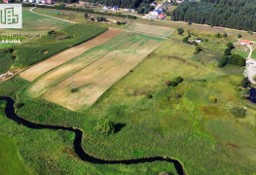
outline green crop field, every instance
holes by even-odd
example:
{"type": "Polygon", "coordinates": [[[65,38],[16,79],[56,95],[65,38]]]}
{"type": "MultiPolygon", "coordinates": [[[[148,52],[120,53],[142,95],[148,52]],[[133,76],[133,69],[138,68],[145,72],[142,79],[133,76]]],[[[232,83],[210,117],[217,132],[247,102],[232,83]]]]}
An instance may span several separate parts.
{"type": "Polygon", "coordinates": [[[29,9],[30,8],[23,8],[22,13],[23,11],[22,17],[23,15],[23,24],[22,29],[5,29],[0,31],[0,33],[4,33],[8,32],[13,33],[25,33],[29,32],[34,33],[45,33],[50,30],[59,30],[70,25],[70,23],[52,19],[36,14],[30,12],[29,9]]]}
{"type": "Polygon", "coordinates": [[[73,24],[49,18],[36,14],[30,12],[26,7],[23,11],[23,29],[18,31],[16,30],[4,30],[0,32],[1,33],[10,33],[27,34],[31,35],[36,34],[35,38],[20,37],[14,39],[21,39],[22,43],[17,45],[9,44],[1,44],[0,47],[1,61],[0,68],[0,72],[4,72],[11,67],[12,69],[21,68],[31,65],[59,52],[66,49],[79,44],[88,40],[98,35],[106,30],[107,28],[88,24],[73,24]],[[13,49],[12,53],[6,54],[2,56],[2,49],[4,53],[7,48],[11,48],[13,49]],[[53,33],[49,33],[50,30],[53,33]],[[38,37],[40,33],[40,37],[38,37]]]}
{"type": "Polygon", "coordinates": [[[36,41],[32,43],[27,43],[23,44],[20,46],[14,47],[15,51],[16,51],[17,57],[12,67],[12,68],[16,68],[25,67],[27,66],[35,63],[49,57],[50,56],[63,50],[86,41],[103,32],[107,29],[105,28],[91,25],[81,24],[75,24],[62,29],[60,33],[53,34],[49,34],[36,41]],[[60,37],[59,39],[55,37],[60,37]],[[62,35],[62,37],[60,36],[58,35],[62,35]],[[55,36],[50,36],[53,35],[55,36]]]}

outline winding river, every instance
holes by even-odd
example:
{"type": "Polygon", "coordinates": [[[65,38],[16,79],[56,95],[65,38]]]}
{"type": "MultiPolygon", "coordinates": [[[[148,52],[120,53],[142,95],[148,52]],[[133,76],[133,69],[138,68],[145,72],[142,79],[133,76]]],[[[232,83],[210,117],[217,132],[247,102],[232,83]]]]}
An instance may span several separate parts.
{"type": "Polygon", "coordinates": [[[82,146],[83,132],[82,130],[76,128],[70,127],[61,126],[53,125],[40,124],[31,122],[18,116],[15,112],[14,104],[15,102],[12,98],[8,97],[0,97],[0,100],[5,101],[7,104],[5,109],[6,117],[10,119],[29,128],[34,129],[42,129],[61,130],[73,132],[75,133],[75,138],[73,143],[74,145],[74,149],[76,153],[81,160],[95,164],[124,164],[126,165],[144,163],[148,162],[163,161],[173,163],[175,167],[178,174],[181,175],[186,175],[186,173],[181,163],[176,159],[169,157],[158,156],[154,157],[142,158],[135,159],[121,160],[106,160],[97,158],[90,155],[84,150],[82,146]]]}

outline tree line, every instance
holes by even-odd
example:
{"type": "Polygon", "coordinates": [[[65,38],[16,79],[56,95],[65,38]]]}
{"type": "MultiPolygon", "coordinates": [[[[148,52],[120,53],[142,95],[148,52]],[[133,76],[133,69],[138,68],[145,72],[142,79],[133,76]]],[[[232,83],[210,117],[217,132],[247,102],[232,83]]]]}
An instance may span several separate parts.
{"type": "Polygon", "coordinates": [[[151,2],[152,4],[153,0],[88,0],[88,2],[98,3],[103,4],[109,6],[116,6],[120,8],[131,8],[136,9],[143,6],[148,6],[151,2]]]}
{"type": "Polygon", "coordinates": [[[193,2],[185,1],[174,10],[172,16],[172,20],[177,21],[184,21],[210,25],[213,26],[219,26],[239,29],[251,31],[256,31],[256,0],[202,0],[199,2],[193,2]]]}

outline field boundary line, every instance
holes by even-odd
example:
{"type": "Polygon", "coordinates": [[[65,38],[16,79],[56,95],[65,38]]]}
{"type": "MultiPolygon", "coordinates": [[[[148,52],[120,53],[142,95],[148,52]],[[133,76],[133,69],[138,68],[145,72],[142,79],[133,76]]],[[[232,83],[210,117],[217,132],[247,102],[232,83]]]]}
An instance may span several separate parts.
{"type": "Polygon", "coordinates": [[[56,17],[49,15],[44,14],[32,11],[36,8],[38,7],[33,7],[30,9],[29,10],[31,13],[43,16],[57,20],[64,22],[73,23],[71,24],[76,24],[79,23],[74,21],[68,20],[67,20],[56,17]]]}

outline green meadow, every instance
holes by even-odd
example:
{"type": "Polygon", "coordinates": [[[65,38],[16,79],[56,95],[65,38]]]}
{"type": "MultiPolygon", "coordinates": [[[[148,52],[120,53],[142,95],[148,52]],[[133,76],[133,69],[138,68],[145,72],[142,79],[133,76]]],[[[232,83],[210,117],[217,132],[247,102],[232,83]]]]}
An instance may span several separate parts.
{"type": "Polygon", "coordinates": [[[0,135],[0,156],[1,154],[0,163],[0,168],[1,166],[0,174],[3,175],[26,175],[30,174],[26,167],[25,166],[23,161],[20,156],[20,154],[16,145],[13,141],[11,137],[4,135],[0,135]]]}

